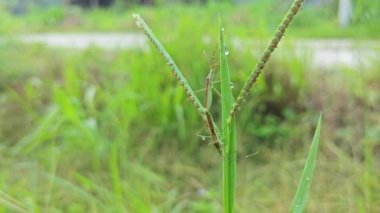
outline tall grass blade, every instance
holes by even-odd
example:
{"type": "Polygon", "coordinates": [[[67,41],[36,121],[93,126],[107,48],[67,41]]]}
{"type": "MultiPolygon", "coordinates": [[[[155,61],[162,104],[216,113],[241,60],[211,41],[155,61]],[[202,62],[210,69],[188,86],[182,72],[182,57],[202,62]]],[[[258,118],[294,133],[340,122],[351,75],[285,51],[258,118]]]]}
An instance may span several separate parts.
{"type": "Polygon", "coordinates": [[[234,102],[234,98],[232,93],[230,75],[229,69],[227,61],[227,54],[223,34],[224,28],[220,27],[220,72],[221,82],[222,116],[222,138],[224,138],[223,157],[223,180],[224,202],[224,213],[231,213],[234,211],[235,197],[236,173],[236,132],[235,119],[233,118],[229,124],[227,123],[230,113],[229,113],[233,106],[234,102]]]}
{"type": "Polygon", "coordinates": [[[310,149],[305,165],[302,175],[301,180],[294,198],[292,204],[290,212],[293,213],[299,213],[303,212],[303,210],[307,201],[307,197],[310,190],[311,183],[315,167],[315,164],[317,156],[319,142],[320,134],[321,123],[322,113],[319,117],[319,118],[317,126],[310,149]]]}

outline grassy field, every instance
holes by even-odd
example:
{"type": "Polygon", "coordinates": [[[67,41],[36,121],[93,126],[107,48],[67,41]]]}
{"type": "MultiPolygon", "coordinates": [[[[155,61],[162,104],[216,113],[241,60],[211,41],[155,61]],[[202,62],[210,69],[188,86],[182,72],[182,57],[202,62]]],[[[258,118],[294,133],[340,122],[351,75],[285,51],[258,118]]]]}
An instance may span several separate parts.
{"type": "MultiPolygon", "coordinates": [[[[0,212],[220,212],[222,208],[221,174],[222,170],[221,158],[209,143],[209,137],[198,136],[207,134],[197,114],[187,102],[184,92],[177,84],[163,60],[155,50],[104,50],[92,48],[83,51],[48,48],[41,45],[27,45],[14,42],[0,42],[0,212]]],[[[307,208],[308,212],[380,212],[380,92],[379,59],[373,58],[371,65],[355,69],[344,67],[319,68],[313,67],[307,57],[298,56],[289,48],[279,50],[260,78],[243,110],[238,114],[238,157],[237,212],[286,212],[289,208],[298,183],[319,113],[323,110],[324,116],[318,162],[307,208]]],[[[146,17],[195,89],[202,90],[212,56],[218,41],[217,9],[181,8],[135,9],[146,17]],[[200,42],[206,34],[212,40],[208,43],[200,42]]],[[[48,31],[89,31],[112,30],[136,31],[129,12],[91,11],[85,14],[61,9],[21,18],[7,16],[8,24],[1,25],[3,34],[48,31]],[[55,22],[42,24],[43,19],[63,12],[76,13],[78,19],[67,22],[68,16],[55,22]]],[[[251,11],[255,5],[243,8],[226,8],[226,37],[267,37],[273,32],[282,14],[267,17],[267,10],[251,11]]],[[[304,8],[285,40],[301,36],[311,37],[347,36],[370,38],[376,37],[379,31],[374,32],[370,25],[361,25],[346,30],[353,34],[333,30],[337,26],[323,18],[314,21],[327,29],[317,35],[306,17],[317,12],[304,8]]],[[[263,51],[247,46],[242,51],[231,48],[229,57],[234,85],[241,85],[257,59],[251,53],[263,51]]],[[[273,11],[287,11],[284,3],[273,11]]],[[[213,114],[221,114],[217,109],[211,109],[213,114]]],[[[238,92],[240,88],[234,88],[233,92],[238,92]]]]}
{"type": "MultiPolygon", "coordinates": [[[[287,1],[257,1],[251,4],[242,4],[233,6],[213,4],[199,6],[195,5],[160,5],[153,8],[149,7],[129,7],[125,10],[121,7],[112,7],[108,9],[97,9],[86,11],[76,7],[66,8],[62,7],[40,8],[31,8],[26,15],[12,16],[0,3],[0,17],[2,21],[0,28],[0,33],[4,34],[57,31],[62,32],[81,32],[85,31],[92,32],[135,31],[136,29],[131,18],[132,13],[140,13],[152,25],[160,27],[156,31],[170,33],[173,27],[187,27],[187,25],[196,25],[205,33],[215,33],[213,26],[217,26],[219,12],[226,20],[226,25],[233,27],[234,36],[253,38],[270,37],[287,10],[291,2],[287,1]]],[[[305,5],[302,9],[302,18],[296,19],[286,37],[321,38],[352,38],[359,39],[363,38],[370,39],[379,38],[378,27],[380,23],[380,4],[374,0],[360,1],[360,7],[354,11],[354,20],[347,28],[340,28],[337,16],[337,6],[316,7],[312,5],[305,5]]]]}

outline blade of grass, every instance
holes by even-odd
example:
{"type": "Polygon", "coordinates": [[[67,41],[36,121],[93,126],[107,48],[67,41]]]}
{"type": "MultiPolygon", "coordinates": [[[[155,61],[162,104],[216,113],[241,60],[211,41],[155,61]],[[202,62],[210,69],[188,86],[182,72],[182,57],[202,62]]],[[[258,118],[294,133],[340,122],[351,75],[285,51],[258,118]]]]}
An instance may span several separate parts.
{"type": "Polygon", "coordinates": [[[319,117],[319,118],[317,126],[312,142],[311,146],[305,165],[302,175],[301,180],[294,198],[292,204],[290,212],[293,213],[299,213],[303,212],[303,210],[307,201],[308,193],[309,193],[316,162],[317,155],[320,135],[320,131],[321,125],[322,113],[319,117]]]}
{"type": "Polygon", "coordinates": [[[223,180],[224,202],[224,213],[230,213],[234,212],[235,197],[236,175],[236,131],[235,120],[234,117],[228,125],[227,120],[229,117],[230,113],[229,113],[233,106],[234,102],[234,98],[232,92],[230,81],[230,74],[226,55],[226,50],[223,33],[224,28],[220,27],[220,68],[222,104],[222,138],[224,138],[224,144],[223,151],[224,155],[223,160],[223,180]]]}

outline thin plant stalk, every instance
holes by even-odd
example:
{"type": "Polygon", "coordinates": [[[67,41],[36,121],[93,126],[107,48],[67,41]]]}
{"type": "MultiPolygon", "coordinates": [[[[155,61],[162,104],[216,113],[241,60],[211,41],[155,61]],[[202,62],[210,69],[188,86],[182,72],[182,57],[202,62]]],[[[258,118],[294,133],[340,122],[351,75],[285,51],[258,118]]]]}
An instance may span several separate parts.
{"type": "Polygon", "coordinates": [[[223,158],[223,189],[224,211],[226,213],[233,213],[235,204],[236,172],[236,129],[235,120],[234,117],[228,125],[227,120],[229,117],[230,113],[229,113],[233,106],[234,102],[234,98],[232,93],[230,75],[227,59],[228,52],[226,50],[223,33],[224,28],[220,27],[220,73],[221,83],[222,117],[222,135],[224,139],[223,150],[224,155],[223,158]]]}

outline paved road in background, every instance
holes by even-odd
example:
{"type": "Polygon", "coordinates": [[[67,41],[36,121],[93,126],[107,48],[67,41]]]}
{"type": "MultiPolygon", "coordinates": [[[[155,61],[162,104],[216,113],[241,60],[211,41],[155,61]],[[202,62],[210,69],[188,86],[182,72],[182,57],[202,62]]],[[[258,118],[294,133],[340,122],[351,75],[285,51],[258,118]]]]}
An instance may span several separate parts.
{"type": "MultiPolygon", "coordinates": [[[[289,57],[289,55],[294,55],[299,59],[308,61],[312,65],[320,68],[336,66],[343,66],[351,68],[361,68],[371,63],[371,61],[376,60],[376,56],[380,54],[380,40],[366,41],[359,41],[340,39],[317,39],[315,40],[308,40],[286,41],[280,44],[279,51],[275,53],[281,57],[289,57]]],[[[77,33],[73,34],[61,33],[47,33],[45,34],[31,34],[18,36],[11,38],[14,40],[29,43],[41,43],[51,47],[55,47],[79,49],[84,49],[90,47],[97,47],[107,49],[140,49],[148,51],[150,48],[148,41],[143,34],[135,33],[77,33]]],[[[256,41],[233,38],[231,42],[235,50],[246,48],[252,48],[252,53],[256,55],[261,52],[267,42],[263,41],[256,41]]],[[[205,38],[202,42],[212,42],[211,39],[205,38]]]]}

